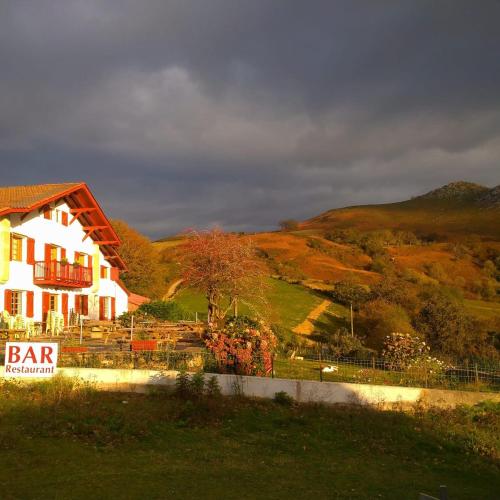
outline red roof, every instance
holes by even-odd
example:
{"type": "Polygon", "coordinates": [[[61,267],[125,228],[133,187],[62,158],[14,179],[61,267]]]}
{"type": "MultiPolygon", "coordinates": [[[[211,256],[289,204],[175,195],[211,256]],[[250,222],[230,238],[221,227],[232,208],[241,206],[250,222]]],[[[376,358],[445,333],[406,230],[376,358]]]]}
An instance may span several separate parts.
{"type": "Polygon", "coordinates": [[[144,303],[150,302],[150,299],[144,296],[130,292],[129,295],[129,303],[131,303],[138,306],[142,305],[144,303]]]}
{"type": "Polygon", "coordinates": [[[78,183],[67,183],[24,186],[12,186],[0,187],[0,216],[15,213],[28,213],[36,209],[41,209],[55,202],[63,200],[67,203],[74,218],[77,218],[84,227],[89,237],[99,244],[102,252],[112,265],[121,269],[126,269],[125,264],[118,254],[116,249],[121,243],[115,231],[88,187],[83,181],[78,183]]]}

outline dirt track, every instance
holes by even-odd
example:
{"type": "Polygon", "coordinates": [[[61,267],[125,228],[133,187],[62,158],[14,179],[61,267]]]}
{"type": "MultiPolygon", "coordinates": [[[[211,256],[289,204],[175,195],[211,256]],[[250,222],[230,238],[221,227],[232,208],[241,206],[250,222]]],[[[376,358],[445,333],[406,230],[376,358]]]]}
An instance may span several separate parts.
{"type": "Polygon", "coordinates": [[[312,310],[304,321],[294,328],[292,332],[299,334],[307,335],[311,334],[314,330],[314,326],[313,322],[318,319],[321,314],[328,308],[331,303],[329,300],[325,300],[312,310]]]}

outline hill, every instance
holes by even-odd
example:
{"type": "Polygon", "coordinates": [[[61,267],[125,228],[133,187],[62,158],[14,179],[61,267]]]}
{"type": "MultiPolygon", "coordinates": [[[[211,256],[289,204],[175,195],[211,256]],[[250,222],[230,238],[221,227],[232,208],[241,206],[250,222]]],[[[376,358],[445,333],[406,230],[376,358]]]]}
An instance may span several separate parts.
{"type": "MultiPolygon", "coordinates": [[[[380,350],[380,331],[386,335],[394,331],[414,331],[419,320],[419,314],[429,297],[444,296],[460,305],[458,309],[468,315],[467,328],[471,336],[480,335],[482,339],[471,342],[471,351],[486,352],[500,325],[500,187],[488,188],[477,184],[457,182],[436,189],[410,200],[390,204],[360,206],[331,210],[295,226],[295,230],[242,234],[242,238],[251,238],[271,280],[266,298],[267,308],[241,309],[241,313],[251,315],[255,312],[281,328],[287,339],[296,342],[291,334],[327,299],[326,309],[312,322],[312,331],[301,336],[302,340],[330,343],[333,332],[349,330],[348,305],[354,301],[356,308],[355,328],[358,335],[366,340],[366,347],[380,350]]],[[[185,236],[174,236],[154,243],[166,272],[165,281],[170,284],[179,278],[179,252],[185,236]]],[[[181,287],[175,298],[188,312],[203,311],[206,307],[205,300],[198,292],[181,287]]],[[[463,356],[455,349],[452,355],[463,356]]]]}
{"type": "Polygon", "coordinates": [[[308,220],[299,225],[302,230],[330,231],[334,229],[355,229],[366,231],[387,229],[414,232],[418,237],[443,240],[458,239],[475,235],[487,239],[500,240],[500,186],[489,188],[476,184],[461,181],[451,183],[410,200],[387,204],[355,206],[330,210],[308,220]]]}

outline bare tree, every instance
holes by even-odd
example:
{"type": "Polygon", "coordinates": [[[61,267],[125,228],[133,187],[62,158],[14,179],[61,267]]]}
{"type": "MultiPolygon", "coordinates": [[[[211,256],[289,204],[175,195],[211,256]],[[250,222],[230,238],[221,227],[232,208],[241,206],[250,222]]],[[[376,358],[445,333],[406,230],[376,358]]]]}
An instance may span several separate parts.
{"type": "Polygon", "coordinates": [[[212,324],[220,322],[231,309],[237,316],[239,300],[255,297],[261,297],[263,293],[263,267],[257,256],[252,242],[249,238],[223,232],[219,227],[211,230],[202,232],[192,231],[186,241],[180,249],[182,254],[183,278],[187,285],[200,290],[205,294],[208,302],[208,323],[212,324]]]}

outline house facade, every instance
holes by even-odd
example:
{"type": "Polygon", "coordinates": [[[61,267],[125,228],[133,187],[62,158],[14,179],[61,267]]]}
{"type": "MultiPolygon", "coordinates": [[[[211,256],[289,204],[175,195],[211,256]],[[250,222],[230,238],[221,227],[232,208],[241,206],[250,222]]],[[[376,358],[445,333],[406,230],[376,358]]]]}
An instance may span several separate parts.
{"type": "Polygon", "coordinates": [[[128,292],[119,279],[119,272],[126,268],[116,249],[121,242],[85,182],[28,186],[0,187],[0,308],[5,323],[6,319],[20,323],[38,324],[38,331],[50,329],[49,321],[59,320],[59,326],[73,323],[80,318],[99,320],[113,320],[128,309],[128,292]]]}

